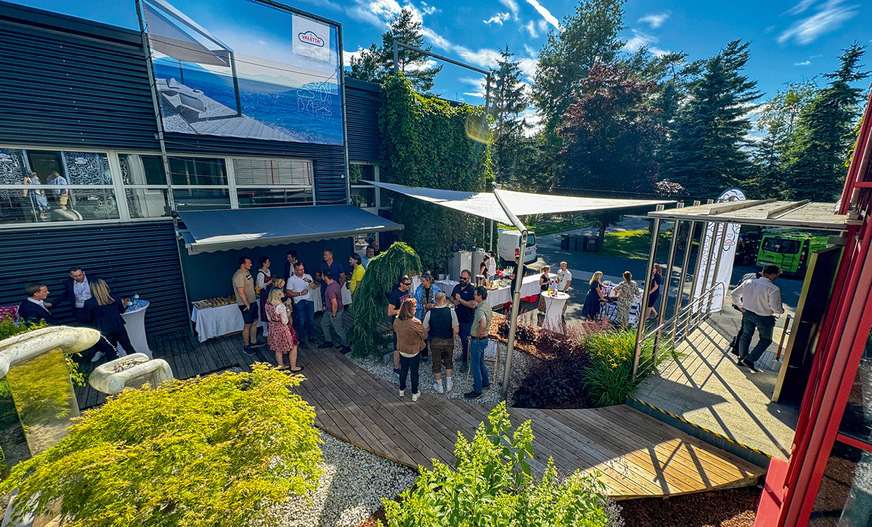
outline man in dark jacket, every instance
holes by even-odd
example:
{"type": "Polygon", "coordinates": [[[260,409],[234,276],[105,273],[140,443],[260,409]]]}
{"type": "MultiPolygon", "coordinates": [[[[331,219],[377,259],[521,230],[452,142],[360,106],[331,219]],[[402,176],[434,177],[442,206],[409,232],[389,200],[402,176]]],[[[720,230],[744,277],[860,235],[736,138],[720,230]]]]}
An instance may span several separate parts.
{"type": "Polygon", "coordinates": [[[90,287],[90,281],[97,280],[99,276],[87,276],[80,266],[74,266],[70,268],[69,277],[63,280],[62,285],[64,289],[63,292],[53,303],[55,307],[66,301],[70,302],[73,315],[76,321],[83,324],[88,322],[87,315],[83,309],[85,301],[91,298],[90,287]]]}
{"type": "Polygon", "coordinates": [[[43,320],[50,325],[56,325],[59,323],[48,309],[52,306],[44,301],[48,298],[49,292],[47,286],[43,283],[33,283],[26,286],[25,290],[28,297],[21,302],[19,309],[19,319],[31,322],[38,322],[43,320]]]}

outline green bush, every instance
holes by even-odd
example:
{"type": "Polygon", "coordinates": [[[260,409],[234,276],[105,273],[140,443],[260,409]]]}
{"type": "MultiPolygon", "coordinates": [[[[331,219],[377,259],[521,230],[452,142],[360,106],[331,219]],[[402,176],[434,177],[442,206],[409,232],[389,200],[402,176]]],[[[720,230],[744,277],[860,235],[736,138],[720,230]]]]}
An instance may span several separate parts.
{"type": "Polygon", "coordinates": [[[290,389],[300,384],[300,376],[289,376],[261,364],[254,364],[252,373],[228,373],[166,384],[154,390],[128,390],[109,398],[103,407],[86,412],[63,440],[42,454],[13,467],[10,477],[0,483],[0,494],[19,486],[16,513],[49,513],[59,501],[62,524],[85,527],[254,525],[275,524],[269,513],[271,503],[286,500],[289,494],[302,495],[317,486],[321,456],[318,433],[314,426],[314,410],[290,389]]]}
{"type": "MultiPolygon", "coordinates": [[[[588,353],[591,363],[586,376],[586,387],[588,399],[595,407],[600,407],[623,404],[627,396],[632,395],[639,383],[654,368],[647,368],[635,379],[631,378],[635,351],[636,330],[629,328],[589,334],[582,342],[582,346],[588,353]]],[[[653,348],[653,340],[644,340],[640,356],[640,366],[649,363],[653,348]]],[[[668,356],[671,350],[661,348],[658,353],[661,358],[668,356]]]]}
{"type": "MultiPolygon", "coordinates": [[[[387,318],[388,295],[393,287],[398,283],[399,277],[405,274],[412,275],[421,273],[421,261],[414,249],[402,242],[396,242],[383,252],[369,261],[362,280],[355,292],[355,299],[352,305],[354,324],[349,338],[354,355],[380,357],[378,328],[385,325],[387,318]]],[[[386,330],[390,332],[390,326],[386,326],[386,330]]]]}
{"type": "Polygon", "coordinates": [[[467,442],[459,432],[455,450],[456,461],[453,469],[433,459],[433,469],[422,469],[415,486],[401,495],[402,504],[389,500],[383,500],[389,527],[546,527],[570,525],[593,526],[608,526],[617,523],[616,515],[603,494],[603,486],[595,476],[582,476],[578,472],[561,482],[551,459],[542,478],[538,480],[533,476],[529,462],[533,459],[533,435],[529,421],[522,424],[513,433],[504,402],[490,413],[487,426],[480,424],[472,442],[467,442]]]}

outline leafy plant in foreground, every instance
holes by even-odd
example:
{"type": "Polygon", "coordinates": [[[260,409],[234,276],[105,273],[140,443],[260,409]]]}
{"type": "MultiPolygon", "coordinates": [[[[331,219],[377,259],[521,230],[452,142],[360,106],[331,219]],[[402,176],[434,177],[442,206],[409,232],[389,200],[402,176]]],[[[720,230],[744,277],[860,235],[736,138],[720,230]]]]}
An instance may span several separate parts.
{"type": "Polygon", "coordinates": [[[55,503],[60,503],[61,524],[85,527],[160,526],[270,525],[275,521],[269,514],[271,503],[286,500],[289,494],[303,495],[314,488],[319,478],[320,440],[314,425],[314,410],[290,389],[300,384],[300,376],[290,376],[256,363],[251,373],[227,373],[165,384],[154,390],[127,390],[109,399],[103,407],[86,412],[70,430],[68,436],[46,452],[14,466],[8,479],[0,483],[0,494],[19,487],[16,513],[48,513],[55,503]]]}
{"type": "Polygon", "coordinates": [[[618,521],[603,492],[603,486],[594,475],[581,475],[578,471],[564,481],[560,479],[551,459],[542,478],[538,480],[532,473],[530,463],[533,459],[533,436],[530,421],[521,424],[513,433],[504,402],[490,413],[487,425],[481,423],[471,444],[459,432],[455,450],[456,461],[453,469],[433,459],[434,469],[422,469],[414,488],[401,494],[402,504],[389,500],[383,500],[389,527],[435,527],[440,526],[463,527],[529,527],[566,525],[605,526],[613,525],[618,521]]]}

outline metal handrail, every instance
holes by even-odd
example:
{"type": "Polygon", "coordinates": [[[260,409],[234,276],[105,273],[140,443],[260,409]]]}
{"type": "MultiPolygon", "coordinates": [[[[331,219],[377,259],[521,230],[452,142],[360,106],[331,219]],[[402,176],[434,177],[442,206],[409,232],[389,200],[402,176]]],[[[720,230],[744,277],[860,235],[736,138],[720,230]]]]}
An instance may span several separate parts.
{"type": "MultiPolygon", "coordinates": [[[[655,342],[651,357],[647,358],[645,362],[651,361],[651,365],[657,364],[657,348],[663,331],[671,326],[671,333],[670,344],[675,345],[686,339],[691,332],[699,327],[699,324],[708,318],[711,312],[711,303],[718,288],[722,289],[724,296],[726,292],[726,285],[722,282],[717,282],[697,298],[692,300],[672,317],[642,335],[636,345],[636,351],[637,357],[641,354],[643,343],[654,336],[655,342]]],[[[644,367],[640,364],[634,375],[636,379],[646,372],[648,364],[644,367]]],[[[639,323],[643,325],[645,321],[640,318],[639,323]]]]}

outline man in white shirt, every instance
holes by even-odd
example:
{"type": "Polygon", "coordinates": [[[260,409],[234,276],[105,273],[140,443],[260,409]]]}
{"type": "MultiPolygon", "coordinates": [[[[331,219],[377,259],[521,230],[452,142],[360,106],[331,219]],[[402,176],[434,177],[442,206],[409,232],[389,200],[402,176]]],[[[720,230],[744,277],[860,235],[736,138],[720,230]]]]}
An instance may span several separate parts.
{"type": "Polygon", "coordinates": [[[738,363],[747,367],[754,373],[758,371],[754,364],[772,342],[772,337],[777,315],[785,312],[782,305],[780,289],[773,283],[781,273],[780,267],[773,265],[768,265],[763,269],[762,277],[744,282],[734,289],[731,295],[732,302],[743,312],[742,336],[739,345],[739,358],[738,363]],[[748,351],[755,329],[759,332],[759,342],[749,354],[748,351]]]}
{"type": "MultiPolygon", "coordinates": [[[[560,264],[560,268],[557,272],[557,287],[558,291],[568,293],[569,288],[573,277],[567,266],[567,262],[563,261],[560,264]]],[[[568,303],[568,301],[564,303],[562,314],[565,315],[568,303]]]]}
{"type": "Polygon", "coordinates": [[[288,280],[286,286],[288,296],[293,299],[294,305],[292,316],[300,343],[307,340],[315,342],[314,328],[314,305],[311,292],[318,287],[309,274],[305,273],[305,268],[303,262],[297,261],[294,265],[294,273],[288,280]]]}

